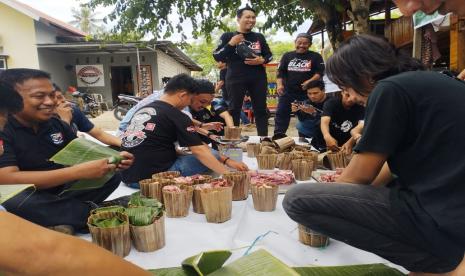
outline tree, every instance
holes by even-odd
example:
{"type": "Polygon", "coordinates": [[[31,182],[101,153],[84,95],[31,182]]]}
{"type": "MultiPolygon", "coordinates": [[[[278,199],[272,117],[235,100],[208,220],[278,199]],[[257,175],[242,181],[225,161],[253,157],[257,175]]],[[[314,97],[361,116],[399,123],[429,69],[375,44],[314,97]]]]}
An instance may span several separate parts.
{"type": "Polygon", "coordinates": [[[370,8],[371,0],[350,0],[351,10],[347,11],[348,15],[354,23],[354,30],[356,34],[366,34],[370,32],[369,26],[369,22],[370,8]]]}
{"type": "MultiPolygon", "coordinates": [[[[195,39],[204,34],[209,40],[213,31],[217,29],[227,30],[228,26],[222,19],[235,14],[236,9],[241,5],[242,0],[218,0],[217,3],[207,0],[189,0],[185,1],[177,0],[140,0],[136,1],[118,0],[90,0],[89,7],[94,8],[99,5],[116,7],[104,20],[117,21],[112,31],[123,33],[133,31],[137,33],[152,34],[158,38],[166,38],[176,31],[182,34],[183,38],[186,38],[181,24],[186,21],[191,23],[193,30],[192,34],[195,39]],[[177,22],[168,17],[174,13],[180,18],[177,22]]],[[[323,21],[328,32],[333,48],[337,48],[342,40],[342,14],[345,10],[347,4],[345,0],[301,0],[297,1],[285,0],[266,1],[262,0],[249,0],[250,4],[259,12],[265,15],[266,20],[261,30],[270,29],[281,29],[292,34],[306,20],[310,18],[323,21]]]]}
{"type": "Polygon", "coordinates": [[[90,35],[95,35],[103,32],[103,28],[100,24],[104,20],[96,18],[97,14],[93,12],[89,6],[84,5],[80,5],[80,9],[72,8],[72,15],[74,20],[69,23],[78,28],[84,32],[90,35]]]}

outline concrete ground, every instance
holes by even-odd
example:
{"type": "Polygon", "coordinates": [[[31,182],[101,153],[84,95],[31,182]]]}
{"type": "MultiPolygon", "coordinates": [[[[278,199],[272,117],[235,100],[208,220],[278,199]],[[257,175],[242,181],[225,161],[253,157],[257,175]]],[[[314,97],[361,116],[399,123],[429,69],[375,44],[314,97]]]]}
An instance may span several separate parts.
{"type": "MultiPolygon", "coordinates": [[[[119,121],[115,118],[112,111],[104,111],[103,114],[95,118],[89,118],[96,126],[101,128],[107,131],[115,131],[119,125],[119,121]]],[[[297,137],[298,135],[297,131],[295,127],[297,120],[294,116],[293,118],[292,116],[289,128],[286,135],[293,137],[297,137]]],[[[251,136],[256,136],[257,134],[255,126],[251,126],[253,127],[248,127],[243,129],[243,134],[251,136]]],[[[274,117],[269,119],[269,136],[272,136],[274,129],[274,117]]]]}

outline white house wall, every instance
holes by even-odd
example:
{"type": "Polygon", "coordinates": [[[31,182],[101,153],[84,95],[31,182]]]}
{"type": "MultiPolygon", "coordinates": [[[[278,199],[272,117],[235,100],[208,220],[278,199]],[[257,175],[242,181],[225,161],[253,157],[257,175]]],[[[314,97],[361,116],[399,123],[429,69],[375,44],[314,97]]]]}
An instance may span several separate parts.
{"type": "Polygon", "coordinates": [[[161,78],[165,77],[171,77],[178,74],[183,73],[185,73],[189,75],[191,71],[186,67],[167,54],[159,50],[157,50],[158,64],[157,63],[159,75],[158,73],[158,82],[160,86],[156,88],[160,89],[162,84],[161,78]]]}
{"type": "Polygon", "coordinates": [[[45,44],[56,43],[56,38],[57,34],[56,29],[46,25],[43,23],[38,21],[34,21],[36,37],[37,44],[45,44]]]}
{"type": "Polygon", "coordinates": [[[66,54],[59,52],[46,49],[39,49],[39,63],[40,69],[50,73],[52,77],[52,81],[54,82],[63,89],[65,89],[74,82],[74,85],[76,81],[74,80],[75,76],[74,70],[67,67],[66,65],[70,63],[66,54]]]}

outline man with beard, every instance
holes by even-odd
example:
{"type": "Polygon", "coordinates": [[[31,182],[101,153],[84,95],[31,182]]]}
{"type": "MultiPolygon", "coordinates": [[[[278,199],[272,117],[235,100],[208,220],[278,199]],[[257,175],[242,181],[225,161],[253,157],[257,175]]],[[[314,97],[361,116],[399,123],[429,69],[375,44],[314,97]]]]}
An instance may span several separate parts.
{"type": "Polygon", "coordinates": [[[298,101],[303,101],[307,99],[306,89],[304,89],[305,85],[313,81],[318,80],[323,76],[324,70],[323,57],[319,54],[309,50],[312,44],[312,36],[306,33],[300,33],[295,40],[295,50],[284,54],[279,64],[277,80],[277,92],[280,97],[276,113],[274,134],[283,133],[285,134],[289,126],[291,110],[291,103],[298,101]]]}

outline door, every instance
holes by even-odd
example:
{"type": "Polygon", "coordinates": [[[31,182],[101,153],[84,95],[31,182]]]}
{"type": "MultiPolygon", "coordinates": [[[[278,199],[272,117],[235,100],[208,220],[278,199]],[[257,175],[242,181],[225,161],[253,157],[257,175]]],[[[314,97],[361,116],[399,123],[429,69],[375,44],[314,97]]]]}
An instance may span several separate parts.
{"type": "Polygon", "coordinates": [[[134,95],[134,90],[131,66],[112,66],[111,69],[111,80],[112,94],[113,100],[114,102],[119,94],[123,94],[134,95]]]}

